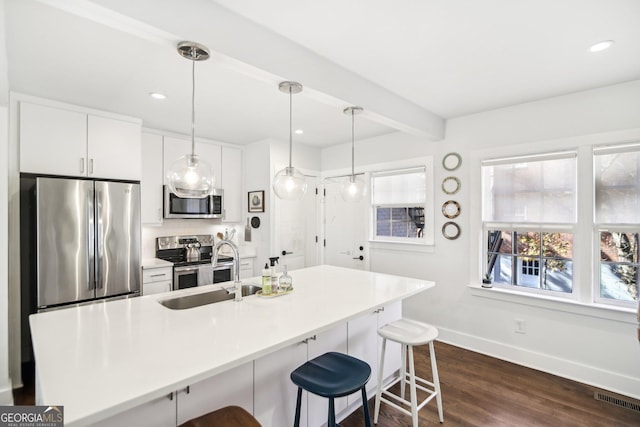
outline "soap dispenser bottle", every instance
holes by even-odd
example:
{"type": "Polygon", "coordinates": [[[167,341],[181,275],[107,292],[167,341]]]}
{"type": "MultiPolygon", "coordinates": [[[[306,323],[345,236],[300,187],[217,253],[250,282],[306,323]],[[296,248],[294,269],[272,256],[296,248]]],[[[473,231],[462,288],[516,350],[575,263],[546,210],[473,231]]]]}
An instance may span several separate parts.
{"type": "Polygon", "coordinates": [[[262,294],[265,295],[270,295],[272,292],[271,270],[269,267],[268,263],[265,263],[264,269],[262,271],[262,294]]]}
{"type": "Polygon", "coordinates": [[[280,277],[278,286],[281,291],[284,292],[288,292],[292,290],[293,289],[292,282],[292,278],[288,273],[287,267],[285,264],[283,267],[283,273],[280,277]]]}
{"type": "Polygon", "coordinates": [[[277,292],[278,290],[278,277],[276,267],[276,263],[278,263],[279,257],[270,257],[269,260],[270,260],[271,276],[271,280],[272,292],[277,292]]]}

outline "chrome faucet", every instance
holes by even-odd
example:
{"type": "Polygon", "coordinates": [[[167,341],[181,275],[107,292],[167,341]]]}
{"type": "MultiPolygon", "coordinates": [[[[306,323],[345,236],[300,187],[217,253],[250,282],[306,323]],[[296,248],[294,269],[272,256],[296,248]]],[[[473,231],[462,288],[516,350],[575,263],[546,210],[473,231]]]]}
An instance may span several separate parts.
{"type": "Polygon", "coordinates": [[[218,257],[220,248],[224,245],[228,245],[232,250],[234,257],[234,288],[227,289],[227,291],[235,290],[234,301],[242,301],[242,283],[240,280],[240,261],[239,252],[237,247],[233,241],[226,239],[220,239],[215,245],[213,249],[212,266],[217,266],[218,257]]]}

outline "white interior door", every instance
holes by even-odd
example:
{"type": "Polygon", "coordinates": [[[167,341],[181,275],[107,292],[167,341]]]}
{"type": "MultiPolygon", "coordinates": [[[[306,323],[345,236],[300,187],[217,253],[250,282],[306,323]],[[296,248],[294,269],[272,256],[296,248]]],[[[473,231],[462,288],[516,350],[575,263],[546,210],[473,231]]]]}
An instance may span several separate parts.
{"type": "Polygon", "coordinates": [[[325,195],[324,200],[324,237],[325,241],[324,252],[324,263],[332,265],[365,270],[369,269],[367,237],[368,233],[369,211],[369,197],[365,196],[361,202],[345,202],[340,193],[341,184],[349,177],[325,179],[324,184],[325,195]]]}
{"type": "Polygon", "coordinates": [[[295,201],[278,199],[274,195],[276,212],[275,231],[275,247],[272,251],[274,256],[280,256],[279,265],[286,265],[291,270],[317,265],[318,253],[316,238],[318,234],[317,229],[317,197],[316,192],[317,178],[312,176],[306,176],[308,188],[303,200],[295,201]]]}

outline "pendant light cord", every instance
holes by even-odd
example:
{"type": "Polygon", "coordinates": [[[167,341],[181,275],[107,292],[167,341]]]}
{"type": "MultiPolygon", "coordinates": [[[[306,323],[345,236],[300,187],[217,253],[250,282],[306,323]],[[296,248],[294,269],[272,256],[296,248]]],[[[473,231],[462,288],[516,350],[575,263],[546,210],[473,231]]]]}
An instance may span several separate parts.
{"type": "Polygon", "coordinates": [[[192,61],[192,103],[191,132],[191,154],[193,158],[195,151],[195,65],[197,54],[196,48],[192,47],[191,51],[192,61]]]}
{"type": "Polygon", "coordinates": [[[354,133],[354,125],[355,121],[354,116],[355,116],[355,112],[352,108],[351,112],[352,120],[352,151],[352,181],[355,180],[354,157],[355,158],[355,148],[354,138],[355,140],[354,133]]]}
{"type": "Polygon", "coordinates": [[[289,168],[293,167],[292,166],[292,140],[293,136],[292,115],[292,88],[290,85],[289,89],[290,103],[290,125],[289,146],[289,168]]]}

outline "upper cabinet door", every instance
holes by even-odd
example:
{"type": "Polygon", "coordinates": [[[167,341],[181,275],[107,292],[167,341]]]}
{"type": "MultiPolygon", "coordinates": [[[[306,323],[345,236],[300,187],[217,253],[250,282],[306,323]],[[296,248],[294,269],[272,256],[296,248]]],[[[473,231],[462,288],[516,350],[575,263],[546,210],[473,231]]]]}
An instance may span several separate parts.
{"type": "Polygon", "coordinates": [[[111,178],[140,181],[141,177],[141,124],[127,121],[88,115],[88,176],[98,178],[111,178]]]}
{"type": "Polygon", "coordinates": [[[141,222],[145,224],[161,225],[163,218],[162,214],[163,204],[163,136],[149,133],[142,133],[142,174],[140,190],[141,192],[141,222]]]}
{"type": "Polygon", "coordinates": [[[74,176],[87,176],[87,114],[23,102],[20,102],[20,171],[32,173],[74,176]]]}
{"type": "Polygon", "coordinates": [[[217,185],[224,189],[224,207],[225,213],[223,221],[228,222],[241,222],[242,210],[242,178],[243,174],[242,161],[242,153],[241,149],[230,147],[222,147],[221,182],[217,185]]]}
{"type": "Polygon", "coordinates": [[[176,160],[185,155],[191,153],[191,144],[189,140],[164,136],[164,142],[163,146],[164,151],[163,170],[163,182],[166,186],[166,176],[172,165],[176,160]]]}
{"type": "Polygon", "coordinates": [[[221,146],[213,144],[198,142],[196,142],[195,151],[196,154],[207,161],[212,166],[213,172],[215,179],[214,188],[223,188],[221,185],[222,178],[221,173],[221,165],[222,161],[221,146]]]}

